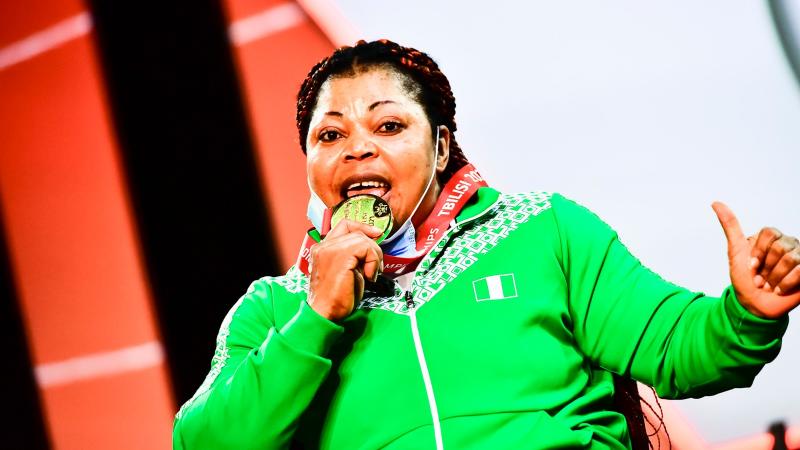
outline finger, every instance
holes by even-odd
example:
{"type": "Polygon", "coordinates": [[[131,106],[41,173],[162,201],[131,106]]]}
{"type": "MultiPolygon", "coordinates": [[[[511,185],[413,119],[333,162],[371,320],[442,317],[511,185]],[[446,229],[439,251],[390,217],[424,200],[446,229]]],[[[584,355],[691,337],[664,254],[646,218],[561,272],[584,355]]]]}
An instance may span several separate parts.
{"type": "Polygon", "coordinates": [[[340,255],[344,257],[359,255],[363,253],[362,249],[366,247],[377,245],[373,239],[361,232],[354,232],[339,236],[335,236],[319,243],[320,249],[328,255],[340,255]]]}
{"type": "Polygon", "coordinates": [[[368,250],[363,259],[363,273],[366,278],[374,282],[380,273],[380,267],[382,267],[382,263],[383,255],[382,251],[378,245],[371,241],[373,245],[368,250]]]}
{"type": "Polygon", "coordinates": [[[756,241],[751,250],[751,256],[757,262],[750,267],[755,268],[758,272],[762,265],[772,243],[781,237],[782,233],[777,229],[773,227],[766,227],[761,229],[756,240],[756,241]]]}
{"type": "Polygon", "coordinates": [[[792,251],[785,253],[766,277],[767,282],[772,286],[780,286],[780,284],[785,277],[800,264],[800,248],[795,247],[792,251]]]}
{"type": "Polygon", "coordinates": [[[372,280],[376,279],[383,260],[383,252],[376,242],[363,234],[359,233],[351,233],[344,236],[340,236],[335,238],[322,247],[315,256],[319,259],[321,251],[325,255],[321,258],[334,258],[339,255],[343,259],[331,263],[345,270],[355,270],[363,273],[366,278],[372,280]]]}
{"type": "MultiPolygon", "coordinates": [[[[756,258],[751,256],[750,261],[749,259],[748,267],[751,271],[755,271],[756,267],[760,265],[760,261],[756,258]]],[[[755,243],[757,239],[757,235],[749,235],[746,240],[751,249],[755,243]]],[[[759,288],[763,285],[764,281],[760,275],[756,275],[753,281],[755,285],[759,288]]]]}
{"type": "Polygon", "coordinates": [[[327,235],[325,239],[318,243],[319,246],[326,249],[331,248],[338,248],[362,241],[367,242],[372,241],[372,239],[364,233],[359,231],[355,231],[336,236],[327,235]]]}
{"type": "Polygon", "coordinates": [[[331,238],[327,238],[314,246],[311,250],[311,258],[314,265],[319,266],[323,265],[328,266],[332,265],[343,270],[350,270],[361,264],[360,261],[356,255],[360,252],[359,248],[363,246],[367,246],[372,240],[362,233],[350,233],[345,235],[331,238]]]}
{"type": "Polygon", "coordinates": [[[371,239],[363,235],[356,234],[352,234],[348,238],[336,243],[334,249],[342,254],[350,255],[354,258],[344,265],[349,269],[361,272],[366,279],[373,281],[377,279],[380,267],[382,267],[383,253],[381,248],[371,239]]]}
{"type": "MultiPolygon", "coordinates": [[[[778,262],[782,259],[784,255],[792,251],[797,245],[794,238],[789,236],[782,236],[781,238],[773,242],[768,251],[759,273],[764,279],[771,281],[770,274],[778,262]]],[[[776,284],[770,283],[774,286],[776,284]]]]}
{"type": "Polygon", "coordinates": [[[714,202],[712,206],[723,229],[728,243],[729,252],[733,253],[737,249],[746,244],[746,240],[738,220],[730,208],[722,202],[714,202]]]}
{"type": "Polygon", "coordinates": [[[363,298],[365,290],[365,282],[363,274],[358,271],[352,272],[353,278],[353,282],[354,308],[357,308],[363,298]]]}
{"type": "Polygon", "coordinates": [[[345,219],[339,222],[326,236],[326,239],[330,237],[336,237],[355,232],[357,231],[362,233],[373,239],[377,238],[383,234],[383,231],[376,227],[359,222],[345,219]]]}
{"type": "Polygon", "coordinates": [[[795,266],[780,282],[775,289],[775,293],[781,295],[789,295],[800,291],[800,266],[795,266]]]}

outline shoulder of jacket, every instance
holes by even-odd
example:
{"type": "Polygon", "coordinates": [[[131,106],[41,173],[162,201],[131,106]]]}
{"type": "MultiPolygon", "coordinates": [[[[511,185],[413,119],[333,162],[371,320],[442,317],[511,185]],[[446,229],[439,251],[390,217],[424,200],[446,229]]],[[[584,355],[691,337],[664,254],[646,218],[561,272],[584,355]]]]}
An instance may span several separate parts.
{"type": "Polygon", "coordinates": [[[504,235],[543,213],[551,208],[552,193],[547,191],[532,191],[519,193],[506,193],[498,192],[495,201],[480,213],[469,219],[461,221],[462,226],[472,229],[483,229],[504,235]]]}
{"type": "Polygon", "coordinates": [[[505,213],[524,213],[535,216],[552,207],[552,200],[559,195],[548,191],[528,191],[530,192],[510,193],[501,193],[496,206],[496,213],[500,214],[505,213]]]}
{"type": "Polygon", "coordinates": [[[269,290],[272,294],[277,295],[285,291],[286,293],[293,294],[306,291],[308,286],[308,278],[298,269],[294,265],[284,275],[276,276],[265,276],[253,282],[245,295],[252,293],[256,293],[260,290],[269,290]]]}

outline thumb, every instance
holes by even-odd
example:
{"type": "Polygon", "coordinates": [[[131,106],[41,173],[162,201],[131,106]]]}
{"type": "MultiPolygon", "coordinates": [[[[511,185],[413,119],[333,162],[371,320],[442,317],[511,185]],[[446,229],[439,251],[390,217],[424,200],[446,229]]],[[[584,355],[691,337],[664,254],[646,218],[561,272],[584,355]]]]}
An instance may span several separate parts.
{"type": "Polygon", "coordinates": [[[715,212],[726,236],[728,247],[730,251],[739,248],[747,242],[738,220],[735,215],[729,207],[723,203],[719,201],[712,203],[712,208],[715,212]]]}

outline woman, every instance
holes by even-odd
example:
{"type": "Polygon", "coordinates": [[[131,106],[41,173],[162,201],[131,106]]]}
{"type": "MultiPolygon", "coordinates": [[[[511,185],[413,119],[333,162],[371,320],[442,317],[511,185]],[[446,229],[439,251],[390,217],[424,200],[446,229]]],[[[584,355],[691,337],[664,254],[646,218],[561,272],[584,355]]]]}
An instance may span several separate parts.
{"type": "Polygon", "coordinates": [[[455,104],[447,79],[426,54],[386,41],[363,42],[336,51],[312,69],[298,96],[297,123],[312,195],[309,215],[318,231],[309,233],[297,264],[284,276],[258,279],[223,320],[209,376],[176,417],[173,440],[175,448],[322,448],[343,449],[630,448],[631,442],[624,416],[614,409],[614,373],[654,386],[663,397],[702,396],[749,384],[762,366],[777,355],[789,312],[800,302],[800,247],[797,240],[765,227],[755,239],[745,239],[733,214],[722,204],[713,205],[728,236],[731,282],[719,298],[693,293],[664,281],[633,258],[612,230],[589,211],[559,195],[542,192],[510,195],[487,188],[456,143],[455,104]],[[382,197],[394,216],[394,233],[380,244],[383,230],[344,218],[328,231],[322,210],[364,193],[382,197]]]}

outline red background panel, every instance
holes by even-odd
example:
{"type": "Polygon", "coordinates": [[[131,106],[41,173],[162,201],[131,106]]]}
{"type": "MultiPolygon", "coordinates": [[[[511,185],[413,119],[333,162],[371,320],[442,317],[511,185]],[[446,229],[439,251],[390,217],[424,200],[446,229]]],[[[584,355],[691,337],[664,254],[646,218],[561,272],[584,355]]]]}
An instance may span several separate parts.
{"type": "Polygon", "coordinates": [[[164,414],[172,409],[171,395],[163,381],[167,375],[162,366],[124,374],[49,388],[44,393],[45,405],[56,405],[53,411],[48,410],[48,416],[58,413],[58,420],[51,421],[50,428],[51,438],[58,449],[129,449],[134,450],[171,448],[171,433],[172,425],[171,414],[164,414]]]}
{"type": "Polygon", "coordinates": [[[262,12],[270,8],[290,3],[295,3],[291,0],[226,0],[224,4],[229,22],[231,22],[249,17],[262,12]]]}
{"type": "Polygon", "coordinates": [[[9,44],[53,25],[58,22],[85,11],[85,7],[81,2],[74,0],[28,0],[24,1],[0,1],[0,48],[4,47],[9,44]]]}
{"type": "MultiPolygon", "coordinates": [[[[0,71],[0,196],[12,273],[34,365],[47,364],[124,348],[158,340],[149,291],[143,270],[139,245],[111,127],[92,37],[85,34],[0,71]]],[[[167,448],[170,442],[172,417],[175,407],[163,363],[111,376],[91,375],[66,384],[39,387],[52,444],[60,449],[112,448],[116,449],[167,448]]],[[[3,2],[0,11],[1,49],[83,11],[80,2],[35,2],[3,2]]]]}
{"type": "Polygon", "coordinates": [[[0,154],[0,182],[11,256],[31,335],[35,363],[49,362],[83,354],[109,350],[154,339],[156,335],[118,160],[108,125],[89,37],[84,37],[70,42],[59,48],[0,72],[0,84],[4,100],[0,105],[0,134],[4,151],[0,154]]]}

